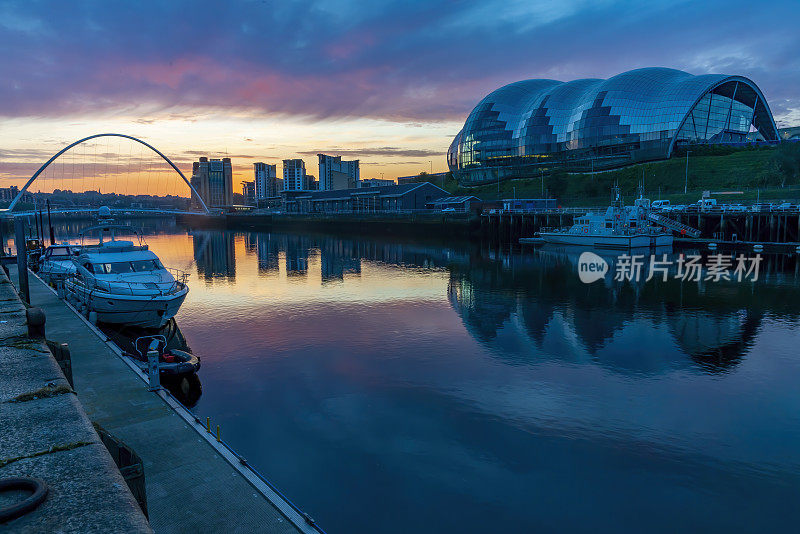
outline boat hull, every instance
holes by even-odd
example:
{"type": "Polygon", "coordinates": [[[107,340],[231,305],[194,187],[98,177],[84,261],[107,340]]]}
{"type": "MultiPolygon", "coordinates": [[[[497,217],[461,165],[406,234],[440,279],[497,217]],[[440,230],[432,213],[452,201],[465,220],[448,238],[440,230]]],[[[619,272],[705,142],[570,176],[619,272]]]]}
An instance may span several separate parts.
{"type": "Polygon", "coordinates": [[[631,249],[672,246],[674,237],[670,234],[650,234],[616,235],[573,234],[565,232],[543,232],[539,234],[545,243],[611,249],[631,249]]]}
{"type": "Polygon", "coordinates": [[[177,314],[188,292],[188,287],[167,295],[144,296],[140,295],[122,295],[96,290],[88,290],[85,286],[68,280],[65,285],[68,298],[85,307],[87,311],[95,312],[99,322],[115,324],[123,324],[148,328],[161,328],[177,314]]]}

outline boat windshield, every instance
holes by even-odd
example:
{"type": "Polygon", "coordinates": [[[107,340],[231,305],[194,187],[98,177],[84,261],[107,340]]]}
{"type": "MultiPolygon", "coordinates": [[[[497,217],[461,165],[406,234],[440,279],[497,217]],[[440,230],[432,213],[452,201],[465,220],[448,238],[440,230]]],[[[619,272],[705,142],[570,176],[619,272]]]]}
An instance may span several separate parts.
{"type": "Polygon", "coordinates": [[[158,259],[152,259],[148,260],[140,260],[129,262],[117,262],[97,264],[89,264],[89,271],[98,274],[122,274],[134,272],[146,272],[163,269],[163,266],[158,259]]]}
{"type": "Polygon", "coordinates": [[[152,260],[143,260],[135,261],[131,262],[132,267],[133,271],[138,272],[143,272],[156,270],[163,269],[163,265],[161,264],[159,260],[154,259],[152,260]]]}
{"type": "Polygon", "coordinates": [[[69,256],[69,249],[65,248],[61,247],[63,248],[51,248],[49,252],[49,256],[69,256]]]}

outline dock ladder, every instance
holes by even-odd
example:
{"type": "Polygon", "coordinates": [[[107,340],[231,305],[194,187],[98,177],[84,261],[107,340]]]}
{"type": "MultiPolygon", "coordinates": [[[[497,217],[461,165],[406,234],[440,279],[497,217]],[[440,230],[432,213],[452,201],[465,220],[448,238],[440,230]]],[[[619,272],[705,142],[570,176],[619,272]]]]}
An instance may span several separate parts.
{"type": "Polygon", "coordinates": [[[647,215],[649,220],[663,227],[668,228],[683,235],[688,235],[695,238],[700,237],[701,231],[695,228],[661,215],[652,212],[647,215]]]}

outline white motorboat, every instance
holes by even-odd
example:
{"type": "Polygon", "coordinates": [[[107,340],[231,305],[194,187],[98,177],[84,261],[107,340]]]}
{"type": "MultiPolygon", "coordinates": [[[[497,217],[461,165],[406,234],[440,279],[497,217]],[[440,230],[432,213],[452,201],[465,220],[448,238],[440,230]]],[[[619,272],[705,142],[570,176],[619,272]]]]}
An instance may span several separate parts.
{"type": "Polygon", "coordinates": [[[75,263],[72,260],[73,256],[77,254],[80,247],[66,243],[50,245],[43,252],[39,260],[38,274],[45,282],[54,284],[68,276],[73,275],[76,271],[75,263]]]}
{"type": "Polygon", "coordinates": [[[137,246],[133,241],[115,239],[115,232],[120,231],[136,233],[129,227],[111,224],[111,220],[105,220],[98,226],[86,229],[82,234],[99,229],[100,239],[97,245],[82,245],[79,254],[72,259],[77,271],[63,281],[66,297],[91,319],[99,322],[121,324],[151,328],[160,328],[176,315],[188,292],[186,281],[187,275],[177,270],[169,270],[162,265],[158,257],[140,239],[137,246]],[[104,240],[105,233],[111,236],[109,240],[104,240]]]}
{"type": "Polygon", "coordinates": [[[662,226],[654,225],[651,215],[650,201],[642,196],[634,202],[634,206],[624,206],[619,193],[619,189],[615,187],[615,201],[601,214],[590,212],[575,218],[571,227],[564,229],[544,229],[538,233],[545,243],[564,245],[580,245],[597,248],[630,249],[672,246],[673,242],[673,233],[662,226]]]}

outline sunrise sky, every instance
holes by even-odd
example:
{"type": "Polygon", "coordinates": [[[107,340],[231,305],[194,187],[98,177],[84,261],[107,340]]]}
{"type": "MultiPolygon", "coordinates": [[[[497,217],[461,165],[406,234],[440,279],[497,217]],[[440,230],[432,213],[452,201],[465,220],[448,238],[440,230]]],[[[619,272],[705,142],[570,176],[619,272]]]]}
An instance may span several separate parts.
{"type": "Polygon", "coordinates": [[[188,173],[197,154],[232,157],[235,171],[234,183],[252,178],[252,163],[302,156],[310,173],[317,175],[317,151],[361,159],[361,178],[391,178],[427,171],[446,171],[445,151],[473,106],[490,91],[504,84],[527,78],[606,78],[623,71],[646,66],[675,67],[695,74],[719,73],[747,75],[761,87],[780,127],[800,124],[800,3],[795,0],[767,2],[737,1],[580,1],[426,1],[214,2],[209,1],[129,2],[89,1],[52,2],[0,0],[0,185],[21,184],[52,154],[72,141],[94,133],[115,132],[138,136],[159,148],[188,173]]]}

